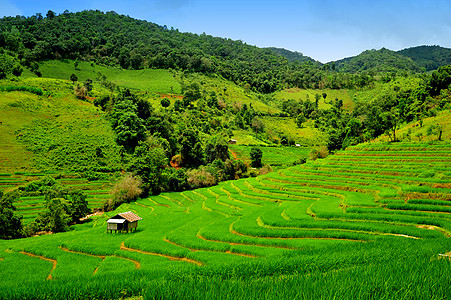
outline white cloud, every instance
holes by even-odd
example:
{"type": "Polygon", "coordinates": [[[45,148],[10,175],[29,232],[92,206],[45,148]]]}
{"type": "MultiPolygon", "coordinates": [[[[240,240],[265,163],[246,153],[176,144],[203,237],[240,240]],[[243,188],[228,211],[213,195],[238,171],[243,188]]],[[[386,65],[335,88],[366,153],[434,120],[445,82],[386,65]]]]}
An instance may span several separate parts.
{"type": "Polygon", "coordinates": [[[0,17],[11,16],[22,15],[22,11],[15,5],[9,1],[7,0],[0,0],[0,17]]]}

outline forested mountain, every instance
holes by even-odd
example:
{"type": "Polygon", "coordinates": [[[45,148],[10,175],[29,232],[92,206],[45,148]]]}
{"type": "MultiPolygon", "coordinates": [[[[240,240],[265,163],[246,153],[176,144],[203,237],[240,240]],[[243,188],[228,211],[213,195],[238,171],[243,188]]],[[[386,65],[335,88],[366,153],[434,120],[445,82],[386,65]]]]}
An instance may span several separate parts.
{"type": "Polygon", "coordinates": [[[441,66],[451,64],[451,49],[438,46],[419,46],[416,47],[409,48],[396,52],[410,58],[418,65],[423,68],[429,71],[437,69],[441,66]]]}
{"type": "Polygon", "coordinates": [[[316,65],[321,65],[321,63],[317,61],[310,57],[306,56],[301,53],[296,51],[295,52],[282,48],[270,47],[266,48],[269,49],[278,54],[283,56],[284,57],[289,61],[287,62],[311,62],[316,65]]]}
{"type": "Polygon", "coordinates": [[[263,49],[238,41],[201,34],[184,33],[148,22],[134,19],[114,12],[86,11],[75,13],[66,12],[57,16],[50,10],[44,18],[40,14],[30,17],[5,17],[0,20],[0,46],[17,54],[23,65],[30,66],[35,62],[45,59],[74,58],[89,60],[108,65],[116,65],[126,69],[157,68],[172,68],[207,73],[216,73],[239,84],[249,84],[254,90],[267,93],[276,90],[282,85],[292,81],[291,74],[302,71],[303,78],[295,77],[296,85],[307,87],[315,85],[322,76],[317,68],[311,65],[306,66],[298,62],[290,63],[269,49],[263,49]]]}
{"type": "Polygon", "coordinates": [[[389,50],[385,48],[378,50],[367,50],[356,56],[347,58],[334,62],[337,70],[344,72],[349,72],[351,73],[368,71],[377,72],[388,72],[400,70],[418,72],[422,70],[412,59],[394,51],[389,50]]]}
{"type": "Polygon", "coordinates": [[[90,10],[76,13],[65,12],[59,16],[49,10],[44,18],[40,13],[30,17],[7,17],[0,19],[0,61],[0,78],[12,73],[13,69],[18,70],[20,64],[39,74],[39,62],[48,59],[64,59],[68,58],[91,61],[97,64],[116,66],[126,69],[156,68],[173,69],[219,75],[253,91],[268,93],[287,87],[312,88],[360,88],[370,83],[366,74],[340,74],[336,72],[332,76],[331,71],[314,63],[308,58],[302,61],[295,60],[291,62],[284,57],[270,49],[264,49],[248,45],[244,42],[202,34],[183,33],[174,29],[111,12],[94,11],[90,10]]]}
{"type": "Polygon", "coordinates": [[[379,50],[367,50],[358,55],[333,62],[329,65],[335,64],[336,69],[343,72],[350,72],[350,73],[367,71],[376,72],[389,72],[402,70],[407,71],[420,72],[424,70],[429,71],[435,70],[442,66],[451,64],[451,49],[438,46],[420,46],[394,51],[383,48],[379,50]]]}

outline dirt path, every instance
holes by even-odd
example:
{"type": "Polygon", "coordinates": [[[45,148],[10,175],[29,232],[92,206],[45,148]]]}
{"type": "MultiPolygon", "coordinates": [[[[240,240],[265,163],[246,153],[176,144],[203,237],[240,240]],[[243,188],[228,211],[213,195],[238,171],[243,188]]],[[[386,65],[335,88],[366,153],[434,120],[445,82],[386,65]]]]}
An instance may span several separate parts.
{"type": "Polygon", "coordinates": [[[436,230],[442,233],[447,237],[450,237],[451,235],[447,231],[440,227],[433,225],[418,225],[415,227],[419,228],[431,230],[436,230]]]}
{"type": "Polygon", "coordinates": [[[106,258],[106,256],[100,255],[91,254],[83,252],[82,252],[71,250],[67,248],[63,247],[59,247],[61,250],[72,253],[84,255],[88,256],[101,258],[102,260],[106,258]]]}
{"type": "MultiPolygon", "coordinates": [[[[72,253],[89,256],[94,257],[101,258],[102,260],[103,261],[107,256],[91,254],[88,253],[71,250],[64,247],[59,247],[61,250],[72,253]]],[[[140,262],[129,258],[116,255],[107,255],[111,257],[116,257],[118,258],[127,260],[133,262],[135,265],[135,269],[139,269],[141,268],[141,264],[140,262]]],[[[94,270],[93,275],[96,274],[100,265],[94,270]]]]}
{"type": "Polygon", "coordinates": [[[138,261],[134,260],[130,258],[120,256],[116,255],[112,255],[113,257],[117,257],[118,258],[127,260],[133,262],[135,265],[135,269],[140,269],[141,267],[141,263],[138,261]]]}
{"type": "Polygon", "coordinates": [[[31,253],[23,251],[21,251],[18,253],[24,254],[31,257],[36,257],[41,259],[44,260],[51,262],[53,265],[53,266],[47,278],[45,279],[50,280],[52,280],[53,279],[52,274],[53,270],[55,269],[57,264],[57,260],[49,258],[39,255],[38,255],[31,253]]]}
{"type": "Polygon", "coordinates": [[[184,262],[186,262],[195,264],[199,266],[203,265],[203,263],[199,261],[194,260],[189,258],[183,257],[177,257],[164,254],[157,253],[144,251],[127,247],[123,244],[125,243],[123,241],[120,248],[122,250],[136,252],[143,254],[150,255],[159,256],[167,258],[170,260],[186,261],[184,262]]]}
{"type": "MultiPolygon", "coordinates": [[[[90,254],[82,252],[75,251],[68,249],[64,247],[59,247],[61,250],[72,253],[83,255],[94,257],[101,258],[103,262],[103,260],[107,257],[106,256],[90,254]]],[[[92,276],[93,274],[94,276],[97,272],[100,266],[100,263],[93,272],[92,276]]]]}

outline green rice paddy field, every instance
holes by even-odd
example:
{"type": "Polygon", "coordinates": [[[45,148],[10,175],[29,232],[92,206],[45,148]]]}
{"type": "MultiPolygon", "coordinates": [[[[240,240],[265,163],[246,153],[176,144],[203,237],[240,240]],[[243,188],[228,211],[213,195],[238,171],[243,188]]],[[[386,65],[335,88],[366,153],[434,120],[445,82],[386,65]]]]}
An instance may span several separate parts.
{"type": "Polygon", "coordinates": [[[90,222],[75,226],[70,232],[9,241],[0,240],[0,299],[117,299],[136,296],[146,299],[332,299],[449,299],[451,294],[451,143],[400,143],[395,144],[366,144],[349,148],[333,156],[252,178],[224,182],[214,187],[178,193],[164,193],[121,206],[116,211],[92,218],[90,222]],[[106,232],[106,220],[118,212],[133,211],[142,217],[136,232],[111,234],[106,232]]]}

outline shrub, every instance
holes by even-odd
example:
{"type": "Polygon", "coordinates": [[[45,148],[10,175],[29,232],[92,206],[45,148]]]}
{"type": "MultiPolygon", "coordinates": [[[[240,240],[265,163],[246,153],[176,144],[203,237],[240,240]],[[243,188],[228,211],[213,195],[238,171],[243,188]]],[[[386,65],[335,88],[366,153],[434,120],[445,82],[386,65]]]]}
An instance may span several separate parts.
{"type": "Polygon", "coordinates": [[[79,99],[85,99],[87,95],[87,88],[83,86],[84,87],[82,87],[78,85],[75,87],[74,88],[74,92],[75,96],[79,99]]]}
{"type": "Polygon", "coordinates": [[[262,166],[262,161],[261,163],[263,153],[261,149],[257,147],[252,147],[250,151],[251,163],[252,167],[253,167],[257,168],[262,166]]]}
{"type": "Polygon", "coordinates": [[[259,171],[259,174],[262,175],[263,175],[267,174],[273,171],[273,168],[268,164],[264,165],[259,171]]]}
{"type": "Polygon", "coordinates": [[[319,158],[321,159],[327,157],[329,154],[329,152],[326,146],[323,146],[315,148],[310,152],[310,158],[311,160],[315,160],[319,158]]]}
{"type": "Polygon", "coordinates": [[[297,160],[293,162],[293,165],[297,165],[304,164],[306,163],[307,159],[306,157],[302,157],[297,160]]]}
{"type": "Polygon", "coordinates": [[[140,187],[142,183],[140,178],[129,173],[127,173],[124,177],[115,184],[111,193],[113,198],[108,200],[104,203],[104,211],[110,211],[121,205],[123,203],[128,203],[137,199],[140,194],[141,196],[142,190],[140,187]]]}
{"type": "Polygon", "coordinates": [[[187,172],[188,179],[188,183],[194,188],[199,187],[207,187],[212,186],[217,184],[217,179],[206,167],[202,166],[198,169],[194,169],[187,172]]]}

